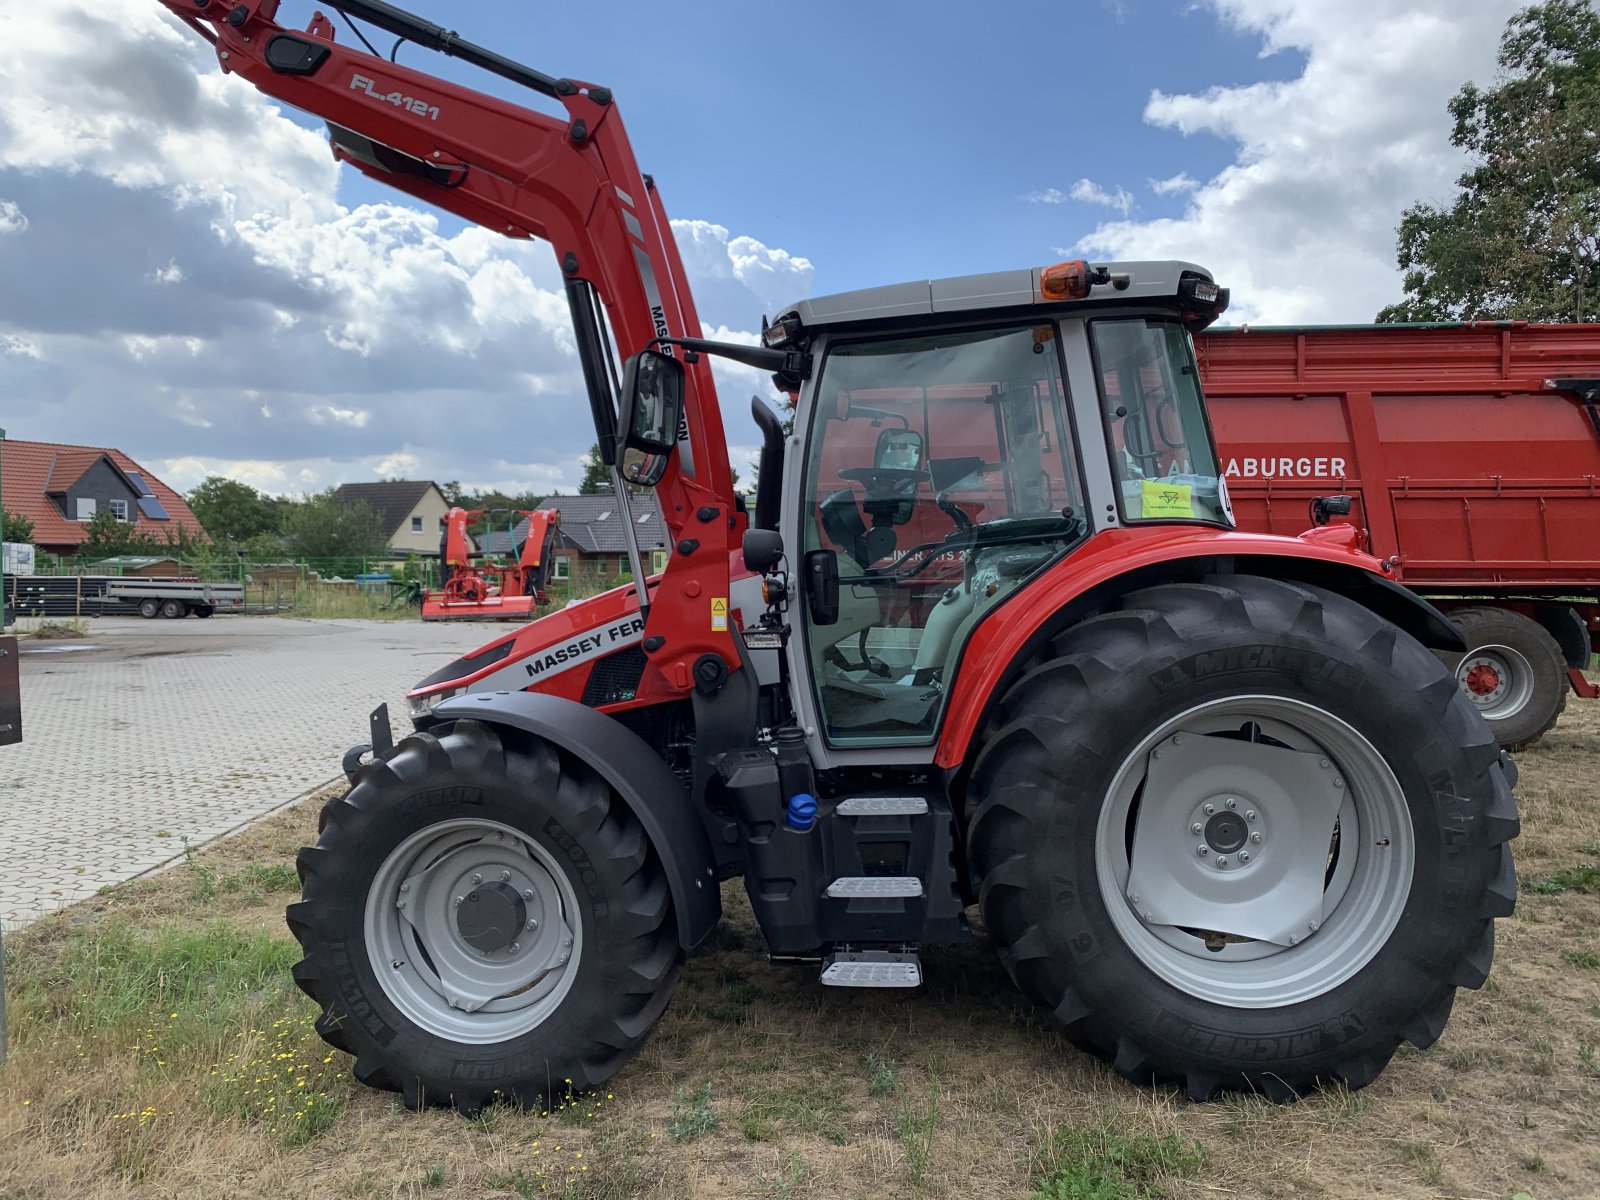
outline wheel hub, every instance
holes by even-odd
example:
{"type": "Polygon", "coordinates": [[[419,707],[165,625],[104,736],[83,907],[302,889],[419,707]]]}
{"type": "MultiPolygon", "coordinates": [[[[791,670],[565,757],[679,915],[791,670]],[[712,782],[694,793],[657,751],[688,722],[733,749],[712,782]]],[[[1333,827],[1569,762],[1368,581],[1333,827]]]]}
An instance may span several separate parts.
{"type": "Polygon", "coordinates": [[[1206,843],[1212,850],[1222,855],[1234,854],[1245,846],[1248,838],[1248,828],[1243,817],[1235,811],[1218,812],[1206,822],[1203,832],[1206,843]]]}
{"type": "Polygon", "coordinates": [[[456,923],[458,932],[464,942],[483,953],[488,954],[504,950],[517,940],[527,920],[527,904],[519,894],[505,882],[496,881],[476,888],[466,895],[464,903],[456,908],[456,923]]]}
{"type": "Polygon", "coordinates": [[[1490,697],[1503,686],[1498,672],[1489,663],[1479,662],[1467,671],[1465,680],[1468,690],[1476,696],[1490,697]]]}

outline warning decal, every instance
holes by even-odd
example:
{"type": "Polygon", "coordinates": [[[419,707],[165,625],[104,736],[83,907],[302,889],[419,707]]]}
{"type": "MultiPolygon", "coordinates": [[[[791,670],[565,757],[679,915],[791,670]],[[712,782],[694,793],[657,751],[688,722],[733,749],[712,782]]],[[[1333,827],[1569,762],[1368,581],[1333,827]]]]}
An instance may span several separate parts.
{"type": "Polygon", "coordinates": [[[711,602],[711,631],[716,632],[725,632],[728,627],[728,597],[712,597],[711,602]]]}

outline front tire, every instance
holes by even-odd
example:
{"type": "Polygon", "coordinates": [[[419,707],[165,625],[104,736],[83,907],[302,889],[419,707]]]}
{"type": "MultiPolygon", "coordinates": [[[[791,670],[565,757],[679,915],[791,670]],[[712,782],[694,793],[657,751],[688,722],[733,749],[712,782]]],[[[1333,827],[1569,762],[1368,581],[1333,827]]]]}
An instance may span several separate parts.
{"type": "Polygon", "coordinates": [[[1202,584],[1157,586],[1125,597],[1122,608],[1068,629],[1004,695],[972,768],[970,845],[986,923],[1014,980],[1083,1044],[1135,1081],[1176,1080],[1197,1100],[1228,1088],[1288,1099],[1328,1079],[1360,1088],[1377,1076],[1403,1039],[1424,1048],[1440,1035],[1457,987],[1482,985],[1493,953],[1493,918],[1510,914],[1516,893],[1508,842],[1518,832],[1514,804],[1494,740],[1446,671],[1416,642],[1347,598],[1291,583],[1227,575],[1202,584]]]}
{"type": "Polygon", "coordinates": [[[393,756],[362,771],[353,789],[325,806],[318,844],[298,855],[304,900],[288,909],[288,924],[306,953],[294,971],[298,984],[324,1009],[316,1028],[329,1043],[355,1056],[355,1077],[370,1086],[401,1092],[408,1107],[445,1104],[470,1114],[496,1098],[528,1105],[599,1086],[637,1052],[664,1011],[682,959],[669,891],[659,859],[633,814],[591,768],[537,739],[504,742],[499,731],[477,722],[459,722],[405,738],[393,756]]]}
{"type": "Polygon", "coordinates": [[[139,615],[146,619],[155,619],[160,615],[161,605],[156,599],[147,598],[141,601],[138,606],[139,615]]]}

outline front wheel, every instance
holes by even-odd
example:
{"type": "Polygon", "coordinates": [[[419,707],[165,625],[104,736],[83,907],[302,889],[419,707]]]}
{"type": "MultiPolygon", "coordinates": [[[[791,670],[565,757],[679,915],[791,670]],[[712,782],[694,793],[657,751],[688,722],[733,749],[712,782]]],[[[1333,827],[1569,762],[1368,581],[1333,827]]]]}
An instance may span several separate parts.
{"type": "Polygon", "coordinates": [[[1176,1079],[1197,1099],[1234,1088],[1286,1099],[1330,1078],[1358,1088],[1375,1079],[1402,1040],[1426,1047],[1441,1033],[1456,987],[1482,984],[1492,955],[1494,917],[1510,914],[1516,891],[1508,844],[1517,831],[1515,808],[1496,744],[1448,673],[1416,642],[1345,597],[1288,583],[1229,575],[1203,584],[1158,586],[1126,597],[1122,609],[1071,627],[1005,694],[972,771],[970,844],[986,921],[1011,975],[1081,1043],[1106,1057],[1129,1079],[1176,1079]]]}
{"type": "Polygon", "coordinates": [[[648,1037],[666,1004],[682,958],[666,880],[654,849],[627,807],[592,769],[534,738],[510,746],[488,725],[462,722],[406,738],[387,761],[368,767],[351,790],[324,808],[320,840],[298,856],[304,900],[288,909],[288,923],[306,953],[294,977],[323,1010],[316,1028],[329,1043],[355,1055],[355,1076],[372,1087],[400,1091],[409,1107],[446,1104],[468,1113],[497,1098],[528,1105],[600,1085],[626,1062],[648,1037]]]}

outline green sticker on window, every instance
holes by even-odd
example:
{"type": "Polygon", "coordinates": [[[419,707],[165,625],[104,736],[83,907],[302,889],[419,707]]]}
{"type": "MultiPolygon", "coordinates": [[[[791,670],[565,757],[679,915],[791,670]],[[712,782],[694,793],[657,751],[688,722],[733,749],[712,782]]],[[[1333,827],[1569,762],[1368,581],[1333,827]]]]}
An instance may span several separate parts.
{"type": "Polygon", "coordinates": [[[1194,515],[1191,502],[1192,486],[1158,479],[1141,481],[1142,518],[1147,519],[1166,517],[1192,519],[1194,515]]]}

